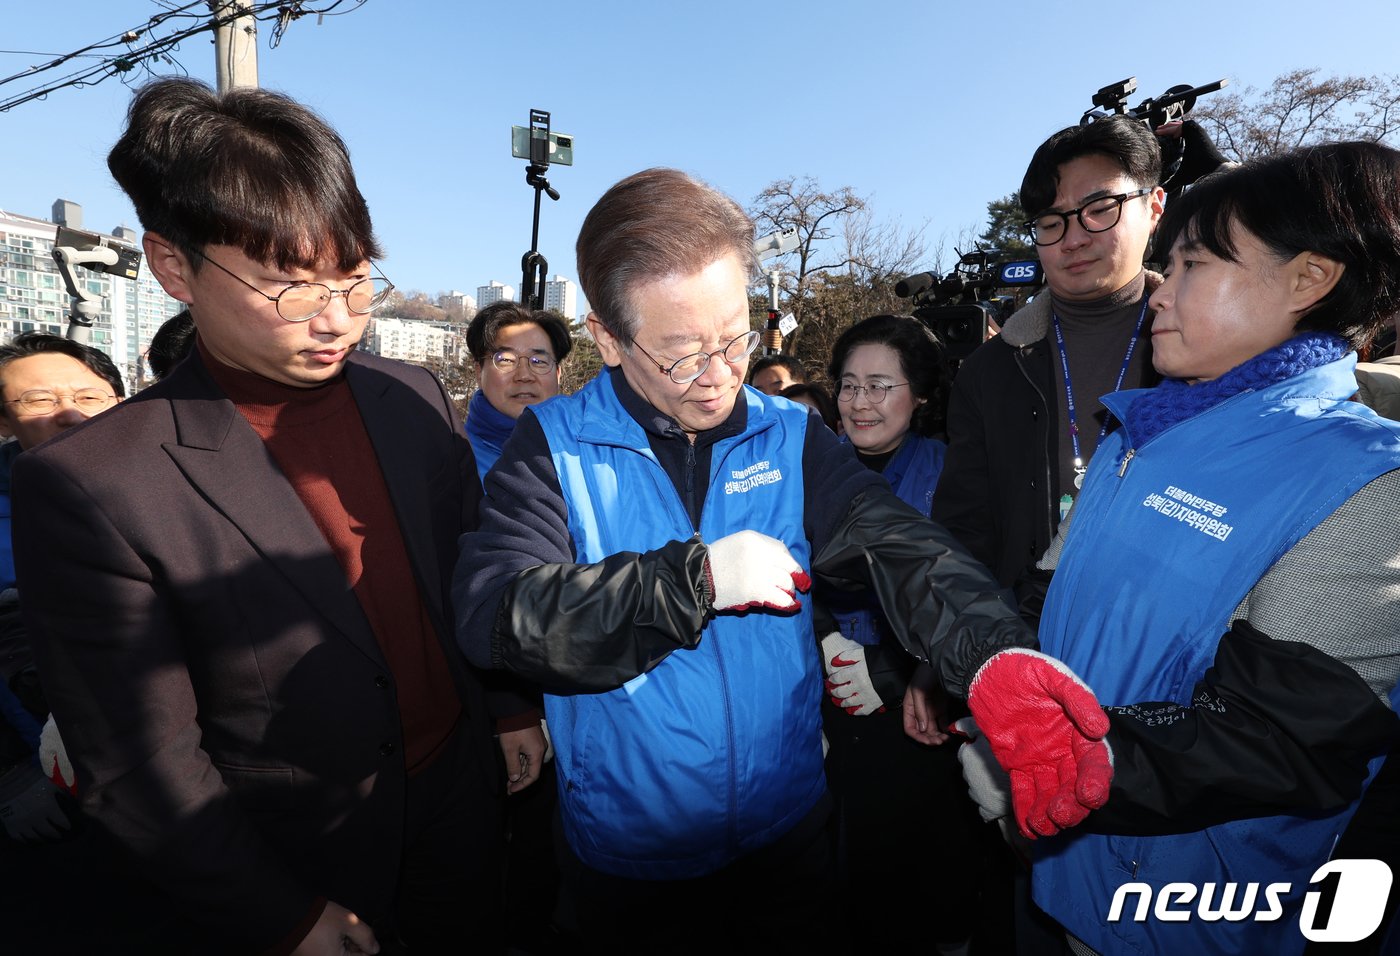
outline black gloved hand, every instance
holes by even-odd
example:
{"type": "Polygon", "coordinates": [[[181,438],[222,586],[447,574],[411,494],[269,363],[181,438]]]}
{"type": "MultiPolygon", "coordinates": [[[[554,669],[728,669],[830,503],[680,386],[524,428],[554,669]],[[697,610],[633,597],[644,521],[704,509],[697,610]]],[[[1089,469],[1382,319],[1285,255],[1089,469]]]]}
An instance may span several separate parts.
{"type": "Polygon", "coordinates": [[[1164,125],[1156,131],[1162,150],[1163,187],[1170,193],[1176,193],[1229,162],[1219,150],[1199,123],[1190,119],[1164,125]]]}
{"type": "Polygon", "coordinates": [[[59,802],[60,790],[27,760],[0,776],[0,824],[11,839],[21,843],[39,843],[59,840],[70,830],[72,825],[67,813],[59,802]]]}

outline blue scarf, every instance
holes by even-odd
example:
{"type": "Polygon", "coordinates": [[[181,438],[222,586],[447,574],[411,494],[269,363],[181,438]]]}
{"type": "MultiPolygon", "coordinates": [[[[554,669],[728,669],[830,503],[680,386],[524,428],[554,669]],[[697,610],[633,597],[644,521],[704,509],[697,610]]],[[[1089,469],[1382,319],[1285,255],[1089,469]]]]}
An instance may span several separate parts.
{"type": "Polygon", "coordinates": [[[1335,334],[1314,331],[1300,334],[1277,346],[1255,356],[1216,379],[1194,385],[1178,379],[1167,379],[1135,400],[1128,410],[1126,423],[1134,443],[1139,446],[1166,428],[1203,412],[1238,393],[1265,388],[1314,368],[1339,360],[1351,351],[1350,346],[1335,334]]]}
{"type": "Polygon", "coordinates": [[[503,446],[515,427],[516,420],[497,410],[487,399],[482,389],[478,388],[470,399],[464,428],[478,464],[479,474],[483,477],[500,456],[503,446]]]}

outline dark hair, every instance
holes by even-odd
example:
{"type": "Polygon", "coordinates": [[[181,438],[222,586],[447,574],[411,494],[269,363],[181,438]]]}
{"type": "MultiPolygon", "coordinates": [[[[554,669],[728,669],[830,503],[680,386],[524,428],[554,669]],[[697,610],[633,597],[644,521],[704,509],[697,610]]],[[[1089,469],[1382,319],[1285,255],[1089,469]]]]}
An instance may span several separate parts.
{"type": "Polygon", "coordinates": [[[194,346],[195,327],[189,310],[183,310],[164,322],[152,337],[145,357],[156,379],[162,379],[182,360],[186,357],[194,346]]]}
{"type": "Polygon", "coordinates": [[[810,398],[823,421],[831,431],[837,432],[839,423],[839,415],[834,401],[829,391],[822,386],[803,382],[787,386],[778,393],[780,397],[796,400],[800,398],[810,398]]]}
{"type": "Polygon", "coordinates": [[[107,354],[93,347],[59,336],[42,332],[23,332],[13,337],[9,343],[0,347],[0,379],[3,379],[3,369],[15,360],[42,354],[56,353],[68,356],[83,364],[89,371],[102,378],[110,385],[116,397],[125,398],[125,387],[117,367],[107,354]]]}
{"type": "Polygon", "coordinates": [[[1030,218],[1053,206],[1059,186],[1060,168],[1067,163],[1087,155],[1101,155],[1113,160],[1137,187],[1158,186],[1162,168],[1161,150],[1157,138],[1142,122],[1124,117],[1112,117],[1087,124],[1068,127],[1052,135],[1035,151],[1021,185],[1019,197],[1023,212],[1030,218]]]}
{"type": "Polygon", "coordinates": [[[611,187],[588,212],[576,243],[577,267],[582,288],[597,318],[629,347],[641,321],[629,298],[634,287],[673,275],[692,275],[730,252],[737,255],[747,271],[754,272],[753,223],[735,201],[702,182],[674,169],[654,168],[631,175],[611,187]]]}
{"type": "Polygon", "coordinates": [[[143,226],[182,249],[198,269],[206,245],[227,244],[238,248],[251,259],[283,269],[311,268],[325,262],[348,272],[364,261],[381,257],[366,203],[357,186],[347,148],[335,131],[311,110],[285,96],[260,89],[237,89],[221,94],[191,79],[164,79],[139,89],[129,108],[126,129],[108,156],[108,168],[134,205],[143,226]]]}
{"type": "Polygon", "coordinates": [[[1364,346],[1400,309],[1400,152],[1376,142],[1341,142],[1293,150],[1220,171],[1203,178],[1169,206],[1159,226],[1159,249],[1168,250],[1178,241],[1191,243],[1222,259],[1238,263],[1237,228],[1252,234],[1282,263],[1308,250],[1338,261],[1345,267],[1335,287],[1298,321],[1296,331],[1327,331],[1346,339],[1354,350],[1364,346]]]}
{"type": "Polygon", "coordinates": [[[543,310],[533,310],[520,303],[509,301],[499,301],[480,310],[470,322],[466,334],[469,353],[478,364],[483,363],[488,352],[494,349],[501,329],[521,324],[532,324],[541,328],[549,339],[554,360],[561,364],[572,349],[572,338],[567,324],[554,313],[543,310]]]}
{"type": "Polygon", "coordinates": [[[946,412],[946,395],[950,379],[945,348],[931,330],[917,319],[909,316],[882,314],[861,320],[843,332],[834,345],[828,374],[837,389],[850,354],[857,346],[877,343],[889,347],[899,356],[901,368],[910,385],[913,395],[926,401],[915,409],[911,421],[911,430],[920,435],[930,436],[942,433],[946,412]]]}
{"type": "Polygon", "coordinates": [[[752,383],[758,373],[766,369],[776,367],[786,369],[795,383],[805,383],[807,378],[806,370],[799,360],[789,355],[777,354],[760,358],[751,364],[747,382],[752,383]]]}

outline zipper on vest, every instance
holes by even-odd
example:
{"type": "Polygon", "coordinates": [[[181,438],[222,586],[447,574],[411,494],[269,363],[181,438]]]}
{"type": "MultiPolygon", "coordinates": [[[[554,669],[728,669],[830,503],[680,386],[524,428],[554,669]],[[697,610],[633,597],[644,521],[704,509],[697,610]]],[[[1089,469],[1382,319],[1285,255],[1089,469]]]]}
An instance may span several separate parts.
{"type": "Polygon", "coordinates": [[[1130,447],[1125,453],[1117,473],[1118,478],[1123,478],[1130,463],[1136,455],[1136,450],[1130,447]]]}
{"type": "Polygon", "coordinates": [[[687,441],[686,446],[685,467],[684,494],[688,520],[698,529],[698,523],[695,517],[695,471],[696,463],[695,446],[693,441],[687,441]]]}

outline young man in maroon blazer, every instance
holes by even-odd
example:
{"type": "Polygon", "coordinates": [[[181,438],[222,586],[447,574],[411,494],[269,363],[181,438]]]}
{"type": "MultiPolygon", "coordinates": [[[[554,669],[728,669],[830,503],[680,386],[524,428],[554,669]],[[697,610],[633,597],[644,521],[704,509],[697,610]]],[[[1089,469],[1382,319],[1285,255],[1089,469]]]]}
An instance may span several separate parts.
{"type": "MultiPolygon", "coordinates": [[[[168,79],[139,91],[108,164],[142,219],[147,262],[168,293],[188,306],[197,331],[195,350],[168,377],[110,413],[22,457],[14,469],[16,552],[35,653],[86,809],[125,848],[135,869],[158,886],[180,931],[151,941],[179,952],[390,952],[401,941],[415,952],[497,943],[499,768],[480,686],[453,645],[448,592],[458,535],[473,526],[480,493],[473,459],[444,390],[427,371],[356,352],[369,316],[393,288],[372,263],[380,251],[343,142],[317,115],[285,97],[253,89],[217,95],[197,82],[168,79]]],[[[521,732],[531,750],[539,728],[521,732]]]]}

